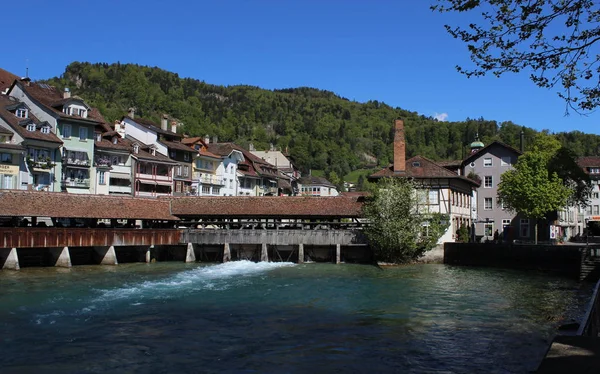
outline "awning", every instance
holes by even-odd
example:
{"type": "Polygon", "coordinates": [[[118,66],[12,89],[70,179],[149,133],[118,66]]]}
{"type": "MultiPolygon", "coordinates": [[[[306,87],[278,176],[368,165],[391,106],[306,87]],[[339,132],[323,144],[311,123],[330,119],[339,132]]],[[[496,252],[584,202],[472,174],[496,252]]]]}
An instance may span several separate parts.
{"type": "Polygon", "coordinates": [[[91,152],[91,150],[79,148],[71,147],[64,147],[66,151],[79,152],[86,153],[91,152]]]}
{"type": "Polygon", "coordinates": [[[166,186],[172,186],[173,184],[172,182],[162,181],[156,181],[156,184],[166,186]]]}
{"type": "Polygon", "coordinates": [[[155,181],[147,180],[138,179],[138,182],[142,184],[152,185],[156,185],[156,182],[155,181]]]}
{"type": "Polygon", "coordinates": [[[110,172],[110,178],[121,179],[127,179],[127,180],[131,179],[131,175],[130,175],[126,173],[110,172]]]}

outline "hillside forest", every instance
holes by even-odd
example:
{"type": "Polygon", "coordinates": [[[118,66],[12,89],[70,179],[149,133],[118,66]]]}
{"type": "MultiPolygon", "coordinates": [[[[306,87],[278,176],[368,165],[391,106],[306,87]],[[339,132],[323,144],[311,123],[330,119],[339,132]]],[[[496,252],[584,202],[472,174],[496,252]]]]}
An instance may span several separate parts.
{"type": "MultiPolygon", "coordinates": [[[[74,62],[67,66],[63,75],[44,81],[61,89],[66,87],[95,107],[111,122],[127,114],[128,108],[134,107],[138,116],[159,122],[160,115],[166,114],[183,124],[182,131],[191,136],[216,136],[220,142],[233,142],[247,148],[251,142],[257,150],[266,150],[272,145],[287,152],[302,171],[321,170],[325,175],[345,176],[354,171],[388,165],[392,159],[393,121],[397,118],[404,119],[407,144],[407,158],[418,154],[434,160],[461,160],[477,135],[486,145],[497,139],[518,149],[522,130],[525,135],[525,150],[538,131],[509,121],[501,122],[481,118],[455,122],[444,122],[375,100],[363,103],[352,101],[328,91],[305,87],[269,90],[247,85],[224,86],[206,83],[157,68],[130,64],[119,64],[74,62]]],[[[579,156],[600,154],[600,136],[572,131],[555,134],[562,144],[579,156]]]]}

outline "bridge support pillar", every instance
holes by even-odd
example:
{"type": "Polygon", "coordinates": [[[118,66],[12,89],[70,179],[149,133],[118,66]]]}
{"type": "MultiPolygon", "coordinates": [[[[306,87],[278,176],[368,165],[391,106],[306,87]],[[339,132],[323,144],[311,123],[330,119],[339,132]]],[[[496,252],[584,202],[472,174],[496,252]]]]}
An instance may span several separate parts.
{"type": "Polygon", "coordinates": [[[231,256],[230,245],[229,243],[225,243],[224,246],[223,259],[223,263],[228,262],[231,260],[231,256]]]}
{"type": "Polygon", "coordinates": [[[194,251],[193,244],[192,243],[188,243],[187,246],[186,257],[185,262],[187,263],[196,262],[196,259],[194,251]]]}
{"type": "Polygon", "coordinates": [[[304,243],[303,245],[302,243],[298,245],[298,261],[297,261],[299,264],[304,263],[304,243]]]}
{"type": "Polygon", "coordinates": [[[72,267],[70,255],[68,247],[64,247],[62,248],[50,248],[50,252],[52,256],[54,262],[54,266],[57,267],[72,267]]]}
{"type": "Polygon", "coordinates": [[[13,270],[19,270],[20,268],[18,256],[16,248],[7,249],[0,249],[0,264],[2,264],[2,269],[13,270]]]}
{"type": "Polygon", "coordinates": [[[267,262],[269,261],[268,254],[268,248],[266,243],[262,243],[261,250],[261,254],[260,261],[263,262],[267,262]]]}
{"type": "Polygon", "coordinates": [[[338,264],[341,262],[341,244],[336,244],[336,248],[335,263],[338,264]]]}
{"type": "Polygon", "coordinates": [[[145,255],[145,261],[146,263],[150,263],[152,259],[151,254],[152,250],[154,249],[154,245],[150,245],[146,250],[145,255]]]}
{"type": "Polygon", "coordinates": [[[99,264],[102,265],[117,265],[118,263],[116,254],[114,246],[111,246],[107,248],[101,247],[95,247],[94,249],[96,253],[100,258],[99,264]]]}

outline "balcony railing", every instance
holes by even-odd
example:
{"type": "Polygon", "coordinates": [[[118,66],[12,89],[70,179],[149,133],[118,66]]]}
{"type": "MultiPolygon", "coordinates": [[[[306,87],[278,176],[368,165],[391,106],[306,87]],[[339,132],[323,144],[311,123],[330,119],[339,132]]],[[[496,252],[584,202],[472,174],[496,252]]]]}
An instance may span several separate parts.
{"type": "Polygon", "coordinates": [[[91,160],[87,159],[67,158],[63,160],[66,165],[85,166],[90,166],[90,161],[91,160]]]}
{"type": "Polygon", "coordinates": [[[213,175],[207,174],[205,174],[200,177],[200,182],[204,184],[224,185],[224,181],[223,179],[213,175]]]}
{"type": "Polygon", "coordinates": [[[123,193],[130,194],[132,190],[131,187],[132,186],[123,186],[109,185],[109,192],[112,193],[123,193]]]}
{"type": "Polygon", "coordinates": [[[90,184],[90,180],[88,179],[67,179],[62,181],[62,185],[65,187],[88,188],[89,188],[90,184]]]}

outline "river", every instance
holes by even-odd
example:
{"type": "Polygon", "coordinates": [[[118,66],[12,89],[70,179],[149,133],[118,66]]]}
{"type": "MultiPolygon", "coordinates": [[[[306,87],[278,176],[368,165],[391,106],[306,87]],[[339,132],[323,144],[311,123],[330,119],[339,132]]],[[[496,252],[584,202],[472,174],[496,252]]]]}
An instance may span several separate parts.
{"type": "Polygon", "coordinates": [[[526,373],[536,369],[560,322],[581,318],[593,286],[539,273],[492,269],[454,267],[437,264],[403,266],[383,270],[365,265],[258,263],[240,261],[223,264],[185,264],[172,262],[110,266],[79,266],[68,269],[36,268],[0,272],[0,373],[94,373],[117,372],[148,373],[371,373],[386,372],[419,373],[526,373]]]}

